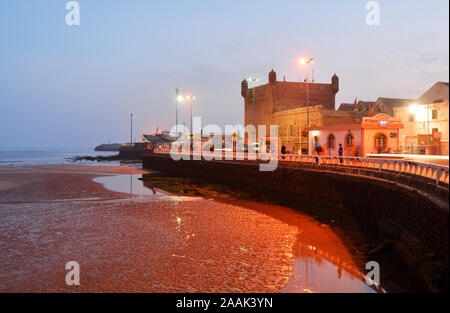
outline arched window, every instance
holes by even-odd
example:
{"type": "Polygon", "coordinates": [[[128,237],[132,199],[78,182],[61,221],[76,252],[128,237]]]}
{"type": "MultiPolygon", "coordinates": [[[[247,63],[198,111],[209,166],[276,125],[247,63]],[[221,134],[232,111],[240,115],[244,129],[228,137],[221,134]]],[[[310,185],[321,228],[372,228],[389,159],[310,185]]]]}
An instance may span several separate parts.
{"type": "Polygon", "coordinates": [[[387,143],[386,136],[384,134],[380,133],[376,135],[374,139],[375,139],[375,148],[378,150],[385,150],[386,146],[386,141],[387,143]]]}
{"type": "Polygon", "coordinates": [[[332,134],[331,133],[328,137],[327,144],[329,149],[330,148],[335,148],[335,136],[332,134]]]}
{"type": "Polygon", "coordinates": [[[347,135],[346,138],[346,145],[349,146],[353,146],[354,144],[354,137],[351,133],[347,135]]]}

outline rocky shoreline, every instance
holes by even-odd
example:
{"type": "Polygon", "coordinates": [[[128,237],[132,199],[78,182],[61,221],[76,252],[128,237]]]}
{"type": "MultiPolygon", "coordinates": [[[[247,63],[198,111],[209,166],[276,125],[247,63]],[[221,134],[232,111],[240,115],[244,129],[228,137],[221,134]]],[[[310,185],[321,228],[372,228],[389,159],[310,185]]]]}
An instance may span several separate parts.
{"type": "Polygon", "coordinates": [[[77,156],[72,158],[68,158],[66,159],[72,162],[83,161],[95,161],[99,162],[104,161],[120,161],[121,159],[119,156],[119,154],[115,155],[109,156],[77,156]]]}

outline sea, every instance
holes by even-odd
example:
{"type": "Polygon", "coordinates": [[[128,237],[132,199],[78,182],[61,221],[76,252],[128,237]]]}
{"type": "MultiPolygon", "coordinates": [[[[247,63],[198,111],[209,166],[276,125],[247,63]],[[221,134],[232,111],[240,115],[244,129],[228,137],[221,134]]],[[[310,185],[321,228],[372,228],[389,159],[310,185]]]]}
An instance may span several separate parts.
{"type": "Polygon", "coordinates": [[[119,153],[115,151],[110,152],[96,151],[95,152],[93,147],[87,147],[75,148],[69,147],[71,148],[45,148],[33,149],[27,148],[19,149],[21,148],[8,149],[0,148],[0,166],[10,166],[39,165],[62,164],[72,164],[104,166],[113,166],[120,165],[118,161],[92,161],[82,160],[74,162],[72,158],[79,156],[111,156],[119,153]]]}

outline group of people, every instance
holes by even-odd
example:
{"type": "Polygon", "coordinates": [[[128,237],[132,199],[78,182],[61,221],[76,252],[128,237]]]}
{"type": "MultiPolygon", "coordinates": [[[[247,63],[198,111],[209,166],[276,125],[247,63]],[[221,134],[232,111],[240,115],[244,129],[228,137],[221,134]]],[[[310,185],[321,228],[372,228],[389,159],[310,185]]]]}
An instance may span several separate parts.
{"type": "MultiPolygon", "coordinates": [[[[317,154],[317,155],[321,156],[325,155],[325,151],[322,146],[323,145],[318,145],[315,150],[315,151],[317,154]]],[[[343,148],[342,144],[339,144],[338,153],[339,157],[341,157],[340,160],[341,165],[343,162],[343,157],[342,159],[343,153],[343,148]]],[[[318,162],[318,158],[316,158],[317,163],[318,162]]]]}
{"type": "MultiPolygon", "coordinates": [[[[322,146],[323,145],[318,145],[315,150],[316,154],[320,156],[325,155],[325,151],[322,146]]],[[[342,144],[339,144],[338,153],[339,157],[341,157],[340,160],[341,165],[343,162],[343,157],[342,159],[343,153],[343,148],[342,144]]],[[[287,148],[283,145],[282,144],[281,151],[282,159],[285,159],[286,149],[287,148]]],[[[316,158],[317,163],[318,162],[318,158],[316,158]]]]}

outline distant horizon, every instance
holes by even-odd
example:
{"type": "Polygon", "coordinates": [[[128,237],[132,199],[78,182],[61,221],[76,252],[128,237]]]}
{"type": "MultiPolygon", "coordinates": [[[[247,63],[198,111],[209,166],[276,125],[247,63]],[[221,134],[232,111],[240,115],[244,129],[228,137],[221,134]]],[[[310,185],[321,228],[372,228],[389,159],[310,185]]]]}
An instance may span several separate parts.
{"type": "MultiPolygon", "coordinates": [[[[340,89],[336,96],[336,109],[343,103],[353,103],[355,99],[374,102],[379,97],[416,99],[438,81],[449,82],[449,32],[448,0],[395,2],[380,0],[380,25],[367,25],[366,1],[338,2],[330,0],[308,3],[293,0],[271,1],[267,0],[229,1],[165,1],[153,2],[138,0],[131,3],[121,2],[80,0],[80,25],[67,26],[65,0],[5,0],[0,3],[0,67],[0,150],[33,147],[70,148],[91,147],[110,142],[130,142],[130,114],[134,113],[133,130],[137,142],[143,133],[152,134],[157,128],[167,130],[175,124],[175,88],[180,88],[182,93],[196,95],[193,107],[194,115],[202,117],[202,124],[243,124],[244,102],[240,94],[240,84],[243,78],[259,77],[258,85],[267,83],[269,70],[275,69],[279,81],[303,81],[306,69],[298,63],[299,57],[315,57],[314,76],[317,83],[328,83],[334,73],[340,78],[340,89]]],[[[179,119],[180,123],[189,121],[189,107],[183,102],[180,106],[179,119]]]]}

